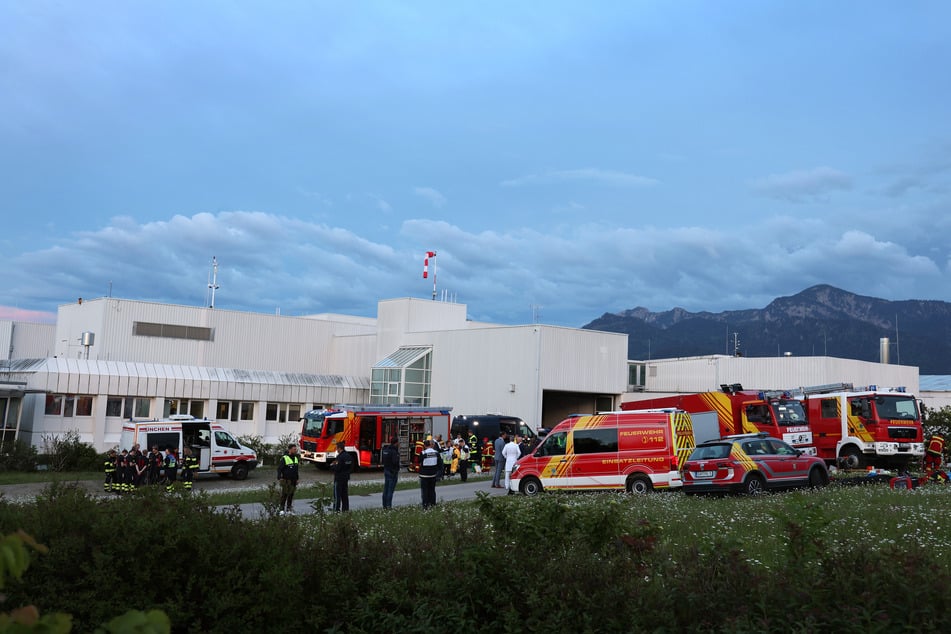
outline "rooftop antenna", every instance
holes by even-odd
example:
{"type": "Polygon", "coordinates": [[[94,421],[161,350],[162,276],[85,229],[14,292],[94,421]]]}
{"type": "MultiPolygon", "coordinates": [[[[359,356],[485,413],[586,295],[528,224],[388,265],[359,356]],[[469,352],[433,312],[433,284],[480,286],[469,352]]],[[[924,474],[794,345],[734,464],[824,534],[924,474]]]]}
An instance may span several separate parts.
{"type": "Polygon", "coordinates": [[[217,274],[218,268],[216,256],[213,256],[212,263],[211,281],[208,284],[208,288],[210,292],[210,303],[209,307],[213,309],[215,308],[215,291],[220,287],[217,283],[217,274]]]}

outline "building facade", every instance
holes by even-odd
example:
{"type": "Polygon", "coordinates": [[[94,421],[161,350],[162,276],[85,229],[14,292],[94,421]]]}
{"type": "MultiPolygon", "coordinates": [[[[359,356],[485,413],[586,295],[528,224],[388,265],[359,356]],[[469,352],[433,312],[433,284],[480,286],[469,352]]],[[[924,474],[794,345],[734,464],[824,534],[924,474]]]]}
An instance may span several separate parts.
{"type": "Polygon", "coordinates": [[[163,418],[176,413],[218,420],[237,435],[256,435],[271,443],[299,432],[298,418],[309,409],[351,403],[450,405],[457,414],[496,412],[519,416],[534,427],[552,425],[571,412],[614,409],[625,389],[627,335],[540,325],[506,326],[468,321],[464,304],[406,298],[380,301],[376,318],[323,314],[301,318],[107,298],[60,305],[55,326],[28,329],[11,323],[7,358],[0,366],[3,442],[17,436],[42,448],[44,439],[73,430],[100,451],[118,444],[123,421],[163,418]]]}

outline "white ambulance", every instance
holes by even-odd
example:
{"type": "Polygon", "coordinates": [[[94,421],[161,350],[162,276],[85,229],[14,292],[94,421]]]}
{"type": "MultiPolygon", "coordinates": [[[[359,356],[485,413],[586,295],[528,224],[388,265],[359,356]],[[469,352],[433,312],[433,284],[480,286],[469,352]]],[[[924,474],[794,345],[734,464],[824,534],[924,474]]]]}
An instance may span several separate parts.
{"type": "Polygon", "coordinates": [[[163,452],[169,447],[175,448],[180,461],[184,446],[191,447],[193,455],[199,460],[199,473],[215,473],[238,480],[247,478],[249,471],[257,466],[258,460],[255,452],[235,439],[221,424],[205,419],[197,419],[188,415],[174,415],[167,419],[150,421],[128,421],[123,426],[119,449],[130,449],[137,443],[142,451],[147,452],[155,445],[163,452]]]}

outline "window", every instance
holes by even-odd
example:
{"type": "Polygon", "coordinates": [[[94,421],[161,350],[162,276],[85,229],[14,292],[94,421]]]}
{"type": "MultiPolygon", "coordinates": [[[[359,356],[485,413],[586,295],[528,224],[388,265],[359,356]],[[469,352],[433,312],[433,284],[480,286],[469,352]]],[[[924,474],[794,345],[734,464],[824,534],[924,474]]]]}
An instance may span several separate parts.
{"type": "Polygon", "coordinates": [[[218,401],[216,408],[216,419],[221,420],[229,420],[230,416],[231,407],[231,403],[228,401],[218,401]]]}
{"type": "Polygon", "coordinates": [[[821,409],[820,416],[823,418],[839,418],[839,414],[838,399],[833,398],[829,399],[821,399],[821,409]]]}
{"type": "Polygon", "coordinates": [[[271,422],[278,421],[279,417],[282,414],[280,405],[277,403],[267,403],[266,408],[265,416],[265,420],[271,422]]]}
{"type": "Polygon", "coordinates": [[[75,399],[75,395],[65,395],[64,402],[64,408],[63,417],[72,417],[74,412],[75,399]]]}
{"type": "Polygon", "coordinates": [[[617,452],[618,448],[618,440],[617,429],[587,429],[574,431],[574,451],[576,455],[584,454],[599,453],[617,452]]]}
{"type": "Polygon", "coordinates": [[[182,413],[181,406],[181,401],[178,399],[165,399],[164,403],[163,416],[165,418],[182,413]]]}
{"type": "Polygon", "coordinates": [[[643,391],[646,385],[645,374],[646,376],[646,364],[640,363],[630,363],[628,366],[628,387],[630,391],[643,391]]]}
{"type": "Polygon", "coordinates": [[[565,455],[566,451],[567,436],[567,432],[559,432],[554,434],[550,434],[545,440],[536,455],[543,456],[556,456],[565,455]]]}
{"type": "Polygon", "coordinates": [[[188,413],[196,419],[200,419],[204,418],[204,401],[198,400],[193,400],[188,402],[188,413]]]}
{"type": "Polygon", "coordinates": [[[45,415],[61,415],[63,410],[63,395],[57,394],[46,394],[45,415]]]}
{"type": "Polygon", "coordinates": [[[370,401],[375,404],[404,404],[429,405],[431,388],[431,360],[432,350],[428,347],[405,347],[398,350],[376,365],[371,371],[370,401]]]}
{"type": "Polygon", "coordinates": [[[784,442],[772,438],[769,442],[772,448],[772,453],[778,455],[793,456],[797,456],[797,451],[784,442]]]}
{"type": "Polygon", "coordinates": [[[123,399],[120,397],[108,397],[106,407],[106,417],[122,417],[122,411],[123,399]]]}
{"type": "Polygon", "coordinates": [[[76,396],[75,416],[92,416],[93,404],[93,396],[76,396]]]}
{"type": "Polygon", "coordinates": [[[240,402],[240,420],[244,421],[248,421],[253,420],[254,416],[254,403],[250,402],[240,402]]]}
{"type": "Polygon", "coordinates": [[[298,422],[302,417],[302,406],[299,404],[289,404],[288,409],[287,420],[291,422],[298,422]]]}
{"type": "Polygon", "coordinates": [[[139,336],[145,336],[169,338],[188,339],[200,341],[214,341],[214,329],[205,327],[143,322],[133,322],[133,334],[139,336]]]}
{"type": "Polygon", "coordinates": [[[149,418],[151,414],[150,413],[151,400],[146,398],[134,398],[134,416],[137,418],[149,418]]]}
{"type": "Polygon", "coordinates": [[[214,432],[215,437],[215,441],[218,446],[233,448],[237,449],[239,446],[238,444],[231,435],[225,432],[219,431],[214,432]]]}

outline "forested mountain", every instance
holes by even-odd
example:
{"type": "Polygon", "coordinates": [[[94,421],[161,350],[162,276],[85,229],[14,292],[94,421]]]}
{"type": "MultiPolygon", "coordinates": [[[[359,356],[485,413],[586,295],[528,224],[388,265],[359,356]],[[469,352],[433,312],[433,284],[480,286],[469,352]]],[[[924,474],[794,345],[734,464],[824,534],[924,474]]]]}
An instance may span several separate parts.
{"type": "Polygon", "coordinates": [[[583,328],[627,333],[629,337],[629,359],[662,358],[711,354],[740,354],[753,357],[779,356],[788,352],[797,356],[815,356],[822,355],[870,361],[879,361],[879,338],[888,337],[890,362],[918,366],[921,374],[951,374],[951,302],[912,300],[892,301],[858,295],[826,285],[817,285],[792,296],[777,298],[764,308],[733,311],[692,313],[679,308],[656,313],[640,307],[617,314],[606,313],[583,328]]]}

